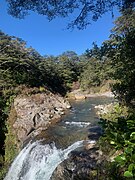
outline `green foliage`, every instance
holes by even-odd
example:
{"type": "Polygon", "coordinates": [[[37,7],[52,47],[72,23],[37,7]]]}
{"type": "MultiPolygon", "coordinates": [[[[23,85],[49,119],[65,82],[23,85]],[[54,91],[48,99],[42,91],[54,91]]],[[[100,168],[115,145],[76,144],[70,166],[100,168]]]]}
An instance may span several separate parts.
{"type": "Polygon", "coordinates": [[[85,28],[90,24],[91,20],[95,21],[108,11],[111,11],[113,15],[113,7],[117,7],[121,9],[125,9],[128,7],[134,6],[134,0],[126,0],[120,1],[112,0],[108,1],[104,0],[100,1],[94,0],[90,1],[82,0],[81,1],[75,0],[74,1],[68,0],[63,0],[59,1],[55,0],[55,1],[50,0],[46,1],[38,0],[39,1],[31,0],[32,1],[24,0],[25,1],[20,0],[16,1],[17,0],[7,0],[8,6],[8,12],[13,16],[19,18],[23,18],[30,13],[29,12],[29,11],[33,11],[38,13],[39,14],[46,16],[49,21],[57,17],[63,17],[63,18],[67,17],[73,13],[75,12],[76,17],[75,17],[69,25],[69,28],[75,26],[80,29],[84,29],[85,28]]]}
{"type": "Polygon", "coordinates": [[[135,46],[134,47],[135,41],[135,11],[131,9],[122,12],[122,16],[117,19],[115,23],[115,26],[112,31],[113,34],[111,35],[110,40],[105,42],[104,44],[107,48],[106,53],[107,58],[110,59],[110,63],[113,70],[111,76],[114,80],[112,88],[120,104],[125,106],[120,106],[116,104],[113,108],[113,110],[110,110],[109,113],[102,115],[101,123],[104,130],[104,134],[100,141],[102,141],[109,145],[110,149],[114,157],[114,162],[111,163],[115,165],[122,179],[131,179],[131,180],[135,179],[135,115],[134,111],[135,93],[135,46]],[[118,154],[115,152],[119,152],[118,154]]]}
{"type": "Polygon", "coordinates": [[[117,155],[114,159],[115,162],[118,169],[123,172],[122,176],[135,178],[135,115],[131,112],[128,113],[128,117],[126,112],[126,116],[122,116],[122,107],[117,107],[117,112],[116,110],[112,117],[113,120],[102,119],[101,122],[102,125],[104,129],[104,135],[102,140],[103,140],[110,144],[111,147],[115,149],[120,151],[119,155],[117,155]],[[114,117],[115,114],[115,119],[114,117]]]}
{"type": "Polygon", "coordinates": [[[51,90],[55,92],[65,93],[65,89],[63,80],[59,74],[58,68],[57,65],[56,58],[52,57],[53,56],[47,57],[43,57],[38,54],[34,49],[30,48],[26,48],[26,43],[20,39],[18,38],[6,35],[2,32],[0,32],[0,40],[1,38],[0,45],[0,88],[3,89],[12,88],[23,84],[29,87],[34,87],[45,86],[49,88],[51,90]]]}
{"type": "Polygon", "coordinates": [[[6,174],[7,170],[7,165],[6,167],[3,163],[2,166],[0,169],[0,180],[3,180],[6,174]]]}
{"type": "MultiPolygon", "coordinates": [[[[115,158],[115,160],[117,163],[118,167],[121,167],[119,168],[123,167],[124,169],[124,176],[127,177],[134,177],[135,179],[135,129],[134,127],[134,132],[131,133],[129,137],[125,140],[123,147],[123,153],[115,158]]],[[[130,123],[133,123],[133,124],[135,128],[135,122],[134,124],[133,122],[135,119],[131,120],[130,119],[130,123]]],[[[128,126],[129,130],[132,126],[130,127],[128,123],[128,126]]]]}
{"type": "Polygon", "coordinates": [[[1,107],[0,116],[0,124],[1,128],[0,135],[0,179],[4,179],[6,173],[9,165],[11,161],[5,162],[5,156],[6,158],[5,154],[7,154],[4,152],[7,152],[7,148],[4,147],[8,147],[8,153],[10,154],[10,158],[11,156],[13,157],[9,160],[13,160],[15,154],[12,153],[13,150],[14,152],[14,147],[11,150],[11,146],[8,145],[10,144],[5,143],[5,138],[9,137],[10,139],[11,137],[12,142],[12,146],[14,146],[14,145],[13,136],[10,136],[9,132],[11,133],[11,129],[10,132],[8,127],[7,129],[6,123],[6,119],[8,118],[9,111],[14,98],[17,93],[17,91],[15,95],[15,91],[12,89],[8,90],[10,89],[4,89],[1,95],[0,100],[0,109],[1,107]],[[7,131],[9,136],[6,135],[7,131]]]}
{"type": "Polygon", "coordinates": [[[108,121],[117,122],[119,117],[123,117],[127,118],[129,115],[129,108],[128,108],[125,106],[120,106],[118,102],[116,104],[116,102],[112,104],[110,104],[110,108],[108,105],[108,109],[107,113],[102,114],[99,116],[103,119],[106,119],[108,121]]]}
{"type": "Polygon", "coordinates": [[[122,16],[118,17],[116,21],[115,22],[115,26],[112,30],[112,32],[113,32],[118,35],[123,35],[127,34],[133,30],[135,26],[135,11],[131,8],[130,8],[126,10],[121,12],[122,14],[122,16]]]}
{"type": "MultiPolygon", "coordinates": [[[[87,49],[85,53],[85,62],[83,66],[84,66],[83,71],[81,74],[79,79],[80,79],[81,88],[84,90],[94,89],[92,88],[95,87],[99,87],[99,92],[102,85],[103,87],[107,81],[111,79],[112,70],[111,67],[111,63],[110,59],[106,56],[106,51],[108,50],[105,44],[99,48],[94,42],[92,49],[87,49]]],[[[106,90],[109,90],[109,86],[108,89],[106,90]]]]}
{"type": "MultiPolygon", "coordinates": [[[[11,114],[10,119],[6,124],[6,132],[4,132],[6,137],[6,140],[5,138],[1,140],[4,141],[5,139],[4,150],[4,154],[0,155],[0,180],[4,179],[5,176],[10,165],[10,164],[18,153],[19,151],[19,147],[18,149],[16,137],[14,133],[15,133],[12,128],[12,124],[15,119],[16,113],[14,112],[16,111],[12,109],[11,114]]],[[[3,145],[3,141],[2,144],[0,145],[3,145]]],[[[10,105],[9,103],[8,107],[10,105]]]]}
{"type": "Polygon", "coordinates": [[[8,133],[6,134],[5,147],[5,164],[10,165],[10,164],[13,160],[17,154],[19,150],[17,146],[17,141],[15,137],[16,137],[12,128],[11,125],[10,126],[8,123],[7,128],[8,133]]]}
{"type": "Polygon", "coordinates": [[[135,11],[130,9],[122,13],[124,14],[122,14],[121,18],[120,16],[115,23],[116,25],[113,30],[113,34],[112,34],[108,43],[109,45],[110,43],[110,52],[108,52],[108,56],[111,60],[113,69],[114,69],[113,78],[115,81],[114,86],[113,84],[112,89],[115,93],[120,102],[129,106],[134,105],[135,95],[135,53],[134,55],[135,49],[135,45],[134,47],[135,41],[135,11]]]}
{"type": "MultiPolygon", "coordinates": [[[[135,60],[134,54],[135,50],[134,41],[135,43],[135,30],[134,32],[135,24],[135,17],[134,19],[135,14],[134,10],[130,9],[124,12],[123,12],[121,17],[119,17],[115,23],[116,25],[113,30],[113,34],[111,36],[109,43],[110,47],[110,51],[108,51],[109,58],[111,59],[113,68],[114,68],[113,78],[115,82],[112,88],[116,95],[120,103],[128,106],[133,108],[135,97],[135,78],[134,80],[135,74],[135,68],[134,64],[135,60]]],[[[134,136],[135,130],[135,117],[134,113],[127,111],[126,115],[123,116],[124,109],[118,106],[117,109],[115,106],[115,111],[111,112],[103,118],[107,119],[103,121],[103,126],[105,130],[105,138],[108,142],[110,144],[116,149],[119,149],[123,152],[115,158],[115,162],[117,163],[117,167],[124,172],[123,175],[128,178],[135,178],[135,140],[134,136]]],[[[134,112],[134,109],[131,111],[134,112]]]]}
{"type": "Polygon", "coordinates": [[[78,80],[78,77],[80,74],[81,73],[80,62],[79,58],[75,52],[71,51],[66,51],[68,52],[65,52],[61,55],[57,57],[57,64],[58,72],[65,85],[65,87],[69,90],[71,89],[72,83],[78,80]]]}
{"type": "Polygon", "coordinates": [[[87,89],[88,89],[93,86],[99,86],[101,84],[100,77],[100,68],[101,70],[100,62],[93,58],[94,59],[90,59],[89,63],[87,64],[87,68],[85,70],[81,75],[81,80],[80,78],[81,86],[84,90],[87,89]]]}

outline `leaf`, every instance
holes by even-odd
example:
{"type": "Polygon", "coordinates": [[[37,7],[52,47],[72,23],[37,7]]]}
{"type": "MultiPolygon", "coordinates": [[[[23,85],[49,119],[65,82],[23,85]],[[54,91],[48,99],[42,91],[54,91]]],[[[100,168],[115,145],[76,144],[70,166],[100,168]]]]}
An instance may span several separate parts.
{"type": "Polygon", "coordinates": [[[132,144],[129,140],[125,140],[125,145],[131,145],[132,144]]]}
{"type": "Polygon", "coordinates": [[[132,172],[133,168],[134,170],[135,165],[133,163],[128,166],[128,171],[131,172],[132,172]]]}
{"type": "Polygon", "coordinates": [[[110,141],[110,144],[115,144],[115,142],[114,141],[110,141]]]}
{"type": "Polygon", "coordinates": [[[115,159],[116,163],[117,162],[125,161],[126,160],[125,156],[117,156],[115,159]]]}
{"type": "Polygon", "coordinates": [[[133,152],[133,148],[131,147],[127,147],[125,150],[126,155],[127,154],[131,154],[133,152]]]}
{"type": "Polygon", "coordinates": [[[132,132],[130,136],[131,138],[135,138],[135,132],[132,132]]]}
{"type": "Polygon", "coordinates": [[[9,102],[6,102],[7,107],[9,104],[9,102]]]}
{"type": "Polygon", "coordinates": [[[135,154],[132,155],[132,160],[135,161],[135,154]]]}
{"type": "Polygon", "coordinates": [[[124,174],[125,177],[133,177],[133,173],[129,171],[125,171],[124,174]]]}

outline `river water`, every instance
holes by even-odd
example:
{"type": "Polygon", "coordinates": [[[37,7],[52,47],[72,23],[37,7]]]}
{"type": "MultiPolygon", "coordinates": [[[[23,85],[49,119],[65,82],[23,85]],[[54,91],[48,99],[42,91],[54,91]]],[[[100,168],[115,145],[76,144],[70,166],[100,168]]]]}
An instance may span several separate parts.
{"type": "MultiPolygon", "coordinates": [[[[94,97],[88,98],[86,100],[71,102],[72,107],[67,114],[63,116],[61,121],[42,133],[37,139],[33,141],[28,143],[22,150],[16,158],[12,164],[4,180],[49,180],[53,172],[58,165],[63,161],[68,158],[68,154],[72,151],[78,148],[82,148],[86,142],[93,143],[96,139],[89,139],[89,133],[91,133],[91,129],[98,126],[98,122],[99,120],[96,115],[95,109],[95,105],[104,104],[112,102],[113,100],[112,98],[104,97],[94,97]]],[[[95,130],[96,132],[96,127],[95,130]]]]}

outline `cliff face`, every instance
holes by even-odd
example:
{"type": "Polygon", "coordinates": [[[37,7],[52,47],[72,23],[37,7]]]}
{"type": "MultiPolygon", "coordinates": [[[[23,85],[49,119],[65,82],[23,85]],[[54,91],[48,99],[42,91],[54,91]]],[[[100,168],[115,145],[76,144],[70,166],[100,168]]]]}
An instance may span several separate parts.
{"type": "Polygon", "coordinates": [[[52,123],[54,123],[59,120],[61,116],[64,112],[66,109],[70,108],[70,104],[62,97],[58,95],[55,95],[51,93],[47,94],[43,93],[37,93],[39,94],[34,94],[30,96],[22,95],[19,96],[14,99],[14,108],[16,112],[16,118],[13,123],[12,126],[15,131],[15,133],[17,136],[17,138],[21,143],[25,141],[27,138],[38,135],[41,131],[47,129],[48,126],[52,123]]]}

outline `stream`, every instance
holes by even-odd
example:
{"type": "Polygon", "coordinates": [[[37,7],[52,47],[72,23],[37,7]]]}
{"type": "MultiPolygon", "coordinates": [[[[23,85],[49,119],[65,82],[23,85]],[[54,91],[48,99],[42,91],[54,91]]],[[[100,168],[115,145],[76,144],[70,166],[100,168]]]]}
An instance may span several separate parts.
{"type": "Polygon", "coordinates": [[[92,130],[97,131],[97,135],[99,130],[98,125],[99,120],[96,115],[95,108],[96,105],[110,103],[113,101],[113,98],[105,97],[92,97],[85,100],[71,102],[72,108],[63,116],[61,121],[51,127],[46,131],[42,132],[37,138],[29,142],[21,151],[12,164],[4,180],[49,180],[52,174],[58,165],[66,159],[67,159],[70,152],[79,148],[83,148],[85,143],[93,143],[97,140],[96,137],[89,136],[92,130]]]}

